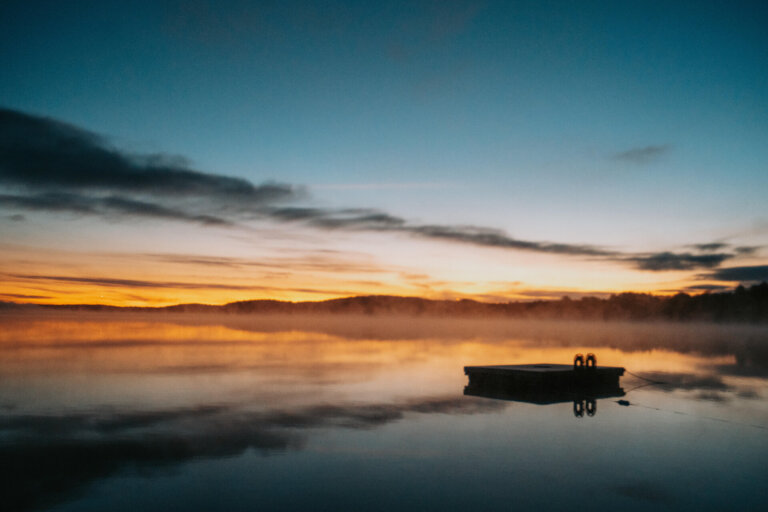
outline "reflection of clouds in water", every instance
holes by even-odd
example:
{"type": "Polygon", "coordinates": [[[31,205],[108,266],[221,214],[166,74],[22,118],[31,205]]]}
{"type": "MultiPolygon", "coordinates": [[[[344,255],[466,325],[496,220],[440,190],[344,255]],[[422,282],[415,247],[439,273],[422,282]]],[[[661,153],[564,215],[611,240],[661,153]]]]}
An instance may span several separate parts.
{"type": "MultiPolygon", "coordinates": [[[[514,345],[524,357],[526,351],[537,350],[543,354],[556,349],[613,354],[613,361],[600,360],[601,364],[623,365],[630,371],[671,370],[669,364],[654,368],[655,362],[643,354],[652,351],[665,351],[664,362],[679,361],[678,369],[687,370],[690,363],[677,356],[709,360],[710,371],[719,375],[768,377],[768,327],[742,325],[593,322],[411,318],[396,321],[386,317],[315,316],[185,315],[162,314],[136,315],[127,314],[70,314],[42,315],[8,321],[0,335],[0,354],[26,369],[43,354],[48,361],[57,360],[64,367],[77,360],[93,360],[93,356],[73,358],[66,355],[67,350],[108,349],[96,352],[100,372],[148,373],[188,375],[274,369],[302,378],[314,377],[323,383],[372,374],[373,366],[424,358],[421,342],[440,347],[444,356],[465,359],[462,344],[483,344],[483,352],[490,356],[509,359],[514,345]],[[642,358],[644,368],[638,368],[630,359],[642,358]],[[32,353],[25,349],[33,347],[52,351],[32,353]],[[317,371],[320,367],[328,369],[324,376],[317,371]]],[[[7,364],[0,373],[12,371],[7,364]]]]}
{"type": "Polygon", "coordinates": [[[662,484],[645,480],[639,480],[621,483],[610,487],[610,490],[620,495],[637,500],[655,504],[670,504],[674,501],[672,494],[668,492],[662,484]]]}
{"type": "Polygon", "coordinates": [[[707,392],[703,391],[698,393],[695,397],[698,400],[713,402],[727,402],[731,400],[731,397],[725,394],[718,392],[713,391],[707,392]]]}
{"type": "Polygon", "coordinates": [[[642,375],[655,381],[659,382],[658,387],[664,391],[683,390],[710,390],[725,391],[733,388],[727,384],[718,375],[701,375],[689,373],[653,372],[646,372],[642,375]]]}
{"type": "MultiPolygon", "coordinates": [[[[765,381],[736,376],[768,377],[768,329],[752,326],[685,325],[437,319],[413,318],[402,322],[383,317],[325,317],[173,316],[89,315],[87,324],[61,314],[63,322],[9,321],[0,334],[1,381],[40,384],[49,395],[48,410],[37,387],[32,403],[10,386],[0,405],[0,478],[10,509],[37,510],[74,499],[96,481],[127,473],[153,473],[156,468],[173,468],[194,460],[234,457],[250,451],[269,455],[302,449],[314,436],[313,429],[373,429],[422,414],[480,414],[505,408],[505,402],[461,398],[395,399],[417,393],[440,397],[458,389],[462,365],[532,359],[555,362],[587,347],[596,348],[601,364],[618,363],[641,376],[665,383],[646,387],[642,391],[665,394],[664,400],[704,400],[697,407],[726,410],[729,404],[760,398],[765,381]],[[103,407],[135,396],[171,405],[148,410],[103,407]],[[50,413],[75,399],[75,410],[84,411],[82,402],[98,404],[84,412],[50,413]],[[45,387],[51,378],[56,385],[72,386],[74,398],[45,387]],[[96,391],[79,387],[72,375],[89,377],[96,391]],[[238,405],[221,405],[221,397],[236,400],[238,405]],[[279,408],[255,409],[270,402],[279,408]],[[339,388],[319,389],[325,384],[339,384],[339,388]],[[190,397],[194,406],[180,407],[190,397]]],[[[621,482],[614,489],[618,495],[641,501],[663,501],[664,493],[646,482],[621,482]]],[[[678,408],[650,400],[647,409],[678,408]]]]}
{"type": "MultiPolygon", "coordinates": [[[[346,345],[346,351],[362,342],[383,341],[402,343],[427,340],[433,344],[449,346],[470,341],[496,346],[513,342],[522,348],[583,347],[617,349],[625,353],[647,352],[655,349],[707,357],[732,356],[736,358],[735,369],[722,368],[724,372],[768,372],[768,330],[765,326],[702,324],[596,322],[434,318],[410,318],[395,321],[390,317],[334,315],[193,315],[155,314],[134,316],[130,314],[83,314],[54,314],[55,321],[43,315],[4,320],[4,332],[0,334],[0,351],[14,351],[29,347],[59,349],[126,348],[180,346],[240,346],[245,347],[274,346],[276,341],[291,341],[292,347],[323,344],[346,345]],[[19,339],[24,339],[24,345],[17,344],[19,339]]],[[[211,364],[210,371],[218,370],[211,364]]]]}
{"type": "Polygon", "coordinates": [[[728,376],[749,377],[764,379],[768,378],[768,362],[763,361],[752,363],[740,363],[729,365],[719,365],[715,367],[716,370],[719,374],[728,376]]]}
{"type": "Polygon", "coordinates": [[[370,429],[402,419],[408,414],[479,414],[500,411],[508,405],[503,402],[448,397],[414,400],[397,403],[363,404],[325,404],[289,410],[251,411],[218,405],[205,405],[167,410],[118,412],[106,410],[60,414],[19,414],[0,417],[0,479],[4,489],[4,502],[13,510],[42,510],[54,504],[76,498],[93,481],[124,471],[143,471],[180,464],[196,459],[238,456],[250,448],[263,454],[302,449],[307,439],[302,430],[318,428],[370,429]]]}
{"type": "Polygon", "coordinates": [[[734,398],[749,399],[757,399],[761,396],[754,388],[746,386],[736,386],[726,383],[721,376],[713,374],[705,374],[662,372],[644,372],[641,378],[653,381],[653,388],[646,388],[646,391],[655,390],[664,392],[683,391],[699,391],[694,397],[698,400],[714,402],[725,402],[734,398]]]}
{"type": "Polygon", "coordinates": [[[448,345],[472,340],[494,345],[514,341],[522,347],[584,347],[617,349],[625,353],[633,353],[660,350],[711,357],[732,356],[736,357],[735,371],[761,371],[760,376],[768,376],[768,329],[764,326],[694,323],[639,323],[572,321],[559,321],[429,318],[410,318],[402,322],[394,322],[388,317],[308,316],[261,318],[257,319],[212,316],[205,324],[225,326],[230,329],[255,333],[284,332],[292,329],[317,333],[350,341],[360,340],[401,341],[429,340],[430,342],[448,345]]]}
{"type": "Polygon", "coordinates": [[[744,399],[750,399],[759,400],[761,397],[760,393],[756,390],[752,388],[741,388],[737,393],[737,397],[744,399]]]}

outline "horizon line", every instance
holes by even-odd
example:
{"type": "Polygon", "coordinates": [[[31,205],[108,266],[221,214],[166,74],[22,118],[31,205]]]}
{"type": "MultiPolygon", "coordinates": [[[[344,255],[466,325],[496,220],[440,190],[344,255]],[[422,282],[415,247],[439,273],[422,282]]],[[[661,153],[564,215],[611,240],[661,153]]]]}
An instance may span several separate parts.
{"type": "Polygon", "coordinates": [[[708,295],[731,294],[739,287],[750,288],[768,284],[768,282],[764,281],[749,286],[739,285],[723,290],[700,290],[700,293],[692,293],[679,290],[670,290],[660,293],[629,291],[602,293],[606,297],[590,294],[586,294],[575,298],[566,293],[558,298],[533,298],[529,300],[510,300],[505,302],[493,301],[485,301],[474,298],[463,297],[440,299],[406,295],[373,294],[363,295],[352,295],[320,300],[312,300],[296,301],[276,299],[245,299],[222,303],[207,303],[195,302],[179,303],[161,306],[134,306],[97,303],[73,303],[51,304],[35,302],[20,302],[5,300],[0,300],[0,304],[19,306],[33,306],[45,308],[92,307],[123,309],[151,309],[158,310],[184,306],[224,307],[236,304],[263,302],[297,305],[306,304],[319,304],[352,299],[379,298],[414,299],[429,302],[447,302],[451,303],[466,302],[472,302],[484,305],[499,305],[522,304],[545,302],[580,301],[584,299],[608,300],[613,297],[624,295],[631,295],[644,296],[662,299],[682,295],[693,297],[708,295]]]}

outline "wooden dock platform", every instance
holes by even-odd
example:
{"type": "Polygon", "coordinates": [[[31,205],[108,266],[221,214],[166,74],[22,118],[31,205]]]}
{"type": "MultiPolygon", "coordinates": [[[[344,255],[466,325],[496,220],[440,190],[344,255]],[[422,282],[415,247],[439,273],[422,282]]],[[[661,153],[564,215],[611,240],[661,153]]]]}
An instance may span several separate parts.
{"type": "Polygon", "coordinates": [[[572,365],[539,363],[540,364],[508,365],[482,366],[470,366],[464,367],[464,372],[469,378],[470,383],[497,380],[501,380],[514,385],[530,387],[575,386],[585,384],[593,384],[614,382],[618,384],[619,379],[624,373],[625,369],[621,367],[612,367],[600,366],[576,368],[572,365]]]}
{"type": "Polygon", "coordinates": [[[602,398],[624,396],[624,391],[619,385],[619,380],[626,370],[622,367],[590,366],[579,366],[560,364],[539,363],[538,364],[481,366],[464,366],[464,373],[470,378],[464,394],[484,397],[544,404],[572,401],[575,397],[602,398]]]}

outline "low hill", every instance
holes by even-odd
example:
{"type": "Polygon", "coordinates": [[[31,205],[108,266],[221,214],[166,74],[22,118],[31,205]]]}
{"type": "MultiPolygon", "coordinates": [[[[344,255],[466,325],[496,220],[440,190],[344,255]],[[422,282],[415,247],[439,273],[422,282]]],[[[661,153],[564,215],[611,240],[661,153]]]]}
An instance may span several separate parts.
{"type": "Polygon", "coordinates": [[[37,308],[67,310],[116,312],[122,311],[143,312],[261,314],[342,314],[481,317],[548,318],[607,320],[682,320],[768,322],[768,282],[746,287],[740,286],[733,291],[692,295],[682,293],[669,297],[661,297],[648,294],[630,293],[617,294],[604,299],[592,297],[528,302],[486,303],[467,299],[457,300],[435,300],[413,297],[387,296],[377,295],[352,297],[311,302],[291,302],[272,300],[254,300],[234,302],[223,305],[185,304],[163,307],[123,307],[99,305],[32,305],[0,302],[0,309],[24,309],[37,308]]]}

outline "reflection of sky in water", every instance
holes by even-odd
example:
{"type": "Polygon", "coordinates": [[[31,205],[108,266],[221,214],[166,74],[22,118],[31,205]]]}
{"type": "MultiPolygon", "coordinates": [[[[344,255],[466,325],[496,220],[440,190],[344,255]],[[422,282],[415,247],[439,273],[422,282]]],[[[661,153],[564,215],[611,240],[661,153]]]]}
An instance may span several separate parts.
{"type": "Polygon", "coordinates": [[[768,451],[768,329],[742,326],[687,326],[368,319],[130,317],[127,321],[93,314],[84,318],[63,315],[40,318],[3,317],[0,335],[0,452],[3,494],[13,510],[137,510],[368,509],[447,510],[480,506],[567,509],[590,505],[628,509],[760,509],[768,504],[768,476],[763,468],[768,451]],[[545,406],[464,396],[463,365],[570,361],[575,352],[596,352],[599,364],[625,366],[631,372],[666,383],[653,386],[630,374],[621,379],[630,407],[619,406],[615,399],[598,400],[596,416],[575,418],[571,402],[545,406]]]}

